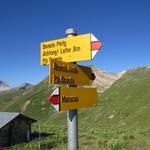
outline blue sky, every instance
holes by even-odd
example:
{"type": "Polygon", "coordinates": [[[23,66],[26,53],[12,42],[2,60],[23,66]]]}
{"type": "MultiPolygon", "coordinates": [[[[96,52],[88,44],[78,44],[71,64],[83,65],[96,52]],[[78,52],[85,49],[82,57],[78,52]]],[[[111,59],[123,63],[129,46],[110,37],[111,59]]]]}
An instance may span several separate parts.
{"type": "Polygon", "coordinates": [[[114,73],[139,66],[150,64],[150,0],[73,0],[63,0],[59,1],[49,0],[0,0],[0,79],[5,81],[12,86],[14,86],[24,82],[29,82],[35,84],[45,78],[48,74],[48,66],[40,66],[40,42],[63,38],[65,35],[65,29],[72,27],[77,28],[78,34],[93,33],[103,43],[103,47],[92,61],[86,61],[79,64],[86,65],[91,64],[103,69],[114,73]]]}

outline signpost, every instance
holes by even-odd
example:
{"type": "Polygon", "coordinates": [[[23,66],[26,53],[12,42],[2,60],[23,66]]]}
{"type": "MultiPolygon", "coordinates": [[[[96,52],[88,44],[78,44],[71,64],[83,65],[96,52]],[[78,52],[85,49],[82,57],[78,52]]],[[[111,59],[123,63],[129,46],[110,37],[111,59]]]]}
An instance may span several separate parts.
{"type": "Polygon", "coordinates": [[[56,40],[44,42],[41,43],[41,65],[49,65],[50,63],[50,59],[55,59],[61,61],[68,62],[72,62],[89,60],[93,59],[96,54],[101,47],[102,47],[102,43],[92,34],[88,33],[89,34],[85,34],[77,36],[73,36],[56,40]]]}
{"type": "Polygon", "coordinates": [[[67,88],[63,87],[59,87],[61,88],[56,88],[50,97],[49,96],[49,101],[57,111],[63,111],[82,108],[86,107],[95,106],[96,106],[97,102],[96,97],[96,88],[75,88],[71,87],[67,88]]]}
{"type": "Polygon", "coordinates": [[[91,85],[92,79],[92,71],[90,67],[83,66],[72,63],[70,63],[58,61],[51,59],[50,66],[49,70],[50,70],[49,82],[52,84],[61,84],[78,85],[91,85]]]}
{"type": "Polygon", "coordinates": [[[43,42],[41,43],[40,48],[41,65],[50,65],[50,73],[49,82],[52,84],[66,84],[66,87],[60,87],[55,89],[52,94],[48,99],[52,106],[58,111],[67,111],[68,125],[68,150],[78,150],[78,120],[77,109],[86,107],[95,106],[97,103],[96,96],[97,98],[96,92],[96,88],[80,88],[76,85],[91,85],[91,80],[95,80],[95,76],[90,67],[81,66],[76,64],[77,60],[78,61],[90,60],[94,58],[96,54],[102,46],[102,44],[94,35],[89,33],[87,34],[77,36],[76,30],[71,28],[66,30],[66,34],[67,38],[64,38],[51,41],[43,42]]]}

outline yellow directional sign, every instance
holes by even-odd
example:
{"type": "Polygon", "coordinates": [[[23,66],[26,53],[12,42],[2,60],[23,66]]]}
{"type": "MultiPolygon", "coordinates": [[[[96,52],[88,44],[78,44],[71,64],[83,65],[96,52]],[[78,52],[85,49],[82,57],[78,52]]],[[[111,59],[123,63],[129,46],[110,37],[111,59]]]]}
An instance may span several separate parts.
{"type": "Polygon", "coordinates": [[[56,88],[52,94],[50,98],[49,96],[49,101],[57,111],[62,111],[76,109],[87,107],[94,106],[98,105],[97,104],[97,99],[96,88],[66,88],[62,87],[60,88],[56,88]]]}
{"type": "Polygon", "coordinates": [[[50,59],[55,59],[60,61],[69,62],[74,62],[78,61],[91,60],[95,56],[98,51],[99,47],[100,49],[102,45],[96,38],[93,34],[86,34],[82,35],[76,36],[64,38],[56,40],[44,42],[41,43],[40,47],[41,55],[40,53],[41,59],[41,65],[46,65],[50,64],[50,59]]]}
{"type": "Polygon", "coordinates": [[[72,63],[70,63],[58,61],[51,59],[50,67],[49,71],[50,70],[49,82],[52,84],[61,84],[78,85],[91,85],[91,75],[92,71],[90,67],[87,67],[79,65],[72,63]]]}
{"type": "Polygon", "coordinates": [[[96,88],[61,88],[60,93],[60,110],[62,111],[67,110],[78,109],[80,108],[93,106],[97,104],[96,99],[96,88]]]}
{"type": "Polygon", "coordinates": [[[42,42],[41,45],[41,65],[48,65],[50,62],[50,58],[60,60],[60,61],[71,62],[83,60],[87,60],[91,58],[90,47],[90,34],[86,34],[84,35],[76,36],[72,37],[64,38],[56,40],[46,42],[42,42]]]}

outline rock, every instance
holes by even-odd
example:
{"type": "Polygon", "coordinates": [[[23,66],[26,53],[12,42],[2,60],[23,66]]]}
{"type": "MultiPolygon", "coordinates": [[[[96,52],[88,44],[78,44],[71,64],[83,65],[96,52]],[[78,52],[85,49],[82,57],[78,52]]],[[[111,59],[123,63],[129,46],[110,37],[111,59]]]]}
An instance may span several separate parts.
{"type": "Polygon", "coordinates": [[[10,88],[8,84],[4,81],[0,80],[0,92],[9,90],[10,88]]]}

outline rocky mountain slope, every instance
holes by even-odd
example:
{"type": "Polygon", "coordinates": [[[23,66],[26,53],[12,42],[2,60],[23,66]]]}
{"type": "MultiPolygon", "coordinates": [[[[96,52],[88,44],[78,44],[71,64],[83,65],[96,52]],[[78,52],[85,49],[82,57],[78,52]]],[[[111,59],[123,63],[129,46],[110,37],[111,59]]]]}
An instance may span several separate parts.
{"type": "Polygon", "coordinates": [[[4,81],[1,80],[0,83],[0,92],[9,90],[10,88],[8,84],[4,81]]]}
{"type": "Polygon", "coordinates": [[[107,89],[117,80],[121,77],[122,77],[122,75],[127,71],[120,72],[122,73],[115,74],[105,71],[101,69],[99,69],[94,66],[90,67],[92,68],[92,70],[94,73],[96,77],[96,79],[94,81],[92,86],[97,88],[97,91],[101,93],[105,91],[107,89]]]}
{"type": "Polygon", "coordinates": [[[18,88],[16,89],[22,90],[27,89],[32,87],[33,85],[29,83],[23,83],[15,88],[18,88]]]}

